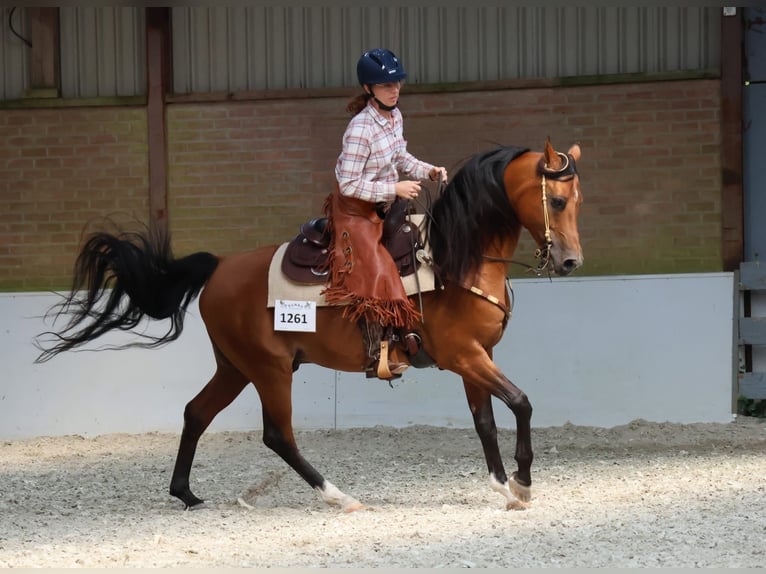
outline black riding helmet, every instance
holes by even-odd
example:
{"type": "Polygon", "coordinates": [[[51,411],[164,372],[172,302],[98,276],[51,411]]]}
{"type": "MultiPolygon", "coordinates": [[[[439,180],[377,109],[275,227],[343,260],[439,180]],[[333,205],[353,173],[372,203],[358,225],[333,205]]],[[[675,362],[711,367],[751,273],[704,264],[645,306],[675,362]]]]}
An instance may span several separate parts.
{"type": "Polygon", "coordinates": [[[381,48],[377,48],[363,53],[357,64],[357,74],[359,83],[363,86],[368,85],[373,97],[381,108],[389,111],[393,110],[396,106],[387,106],[375,97],[373,90],[374,85],[404,80],[407,75],[400,61],[394,53],[387,49],[381,48]]]}
{"type": "Polygon", "coordinates": [[[402,80],[406,78],[407,75],[400,61],[394,53],[387,49],[378,48],[365,52],[360,58],[357,65],[357,72],[358,80],[361,85],[372,85],[402,80]]]}

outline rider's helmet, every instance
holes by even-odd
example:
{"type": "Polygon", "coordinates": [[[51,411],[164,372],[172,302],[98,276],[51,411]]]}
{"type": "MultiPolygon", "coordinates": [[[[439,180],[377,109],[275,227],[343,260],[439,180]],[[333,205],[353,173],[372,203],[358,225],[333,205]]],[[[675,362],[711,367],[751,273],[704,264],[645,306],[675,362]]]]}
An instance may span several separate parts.
{"type": "Polygon", "coordinates": [[[360,58],[357,65],[357,72],[358,80],[361,85],[372,85],[403,80],[407,75],[400,61],[389,49],[378,48],[365,52],[360,58]]]}

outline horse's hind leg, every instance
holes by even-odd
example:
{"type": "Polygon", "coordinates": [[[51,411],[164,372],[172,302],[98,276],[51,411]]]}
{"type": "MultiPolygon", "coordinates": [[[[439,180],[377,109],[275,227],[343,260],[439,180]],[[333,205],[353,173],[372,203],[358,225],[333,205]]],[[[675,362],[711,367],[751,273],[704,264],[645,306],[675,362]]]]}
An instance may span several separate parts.
{"type": "Polygon", "coordinates": [[[187,404],[184,413],[184,424],[169,490],[170,494],[180,499],[185,505],[186,510],[192,508],[204,502],[191,492],[189,480],[192,465],[199,439],[217,414],[229,405],[241,392],[249,382],[247,378],[224,360],[216,353],[218,365],[215,374],[202,391],[187,404]]]}
{"type": "MultiPolygon", "coordinates": [[[[506,509],[521,509],[531,497],[531,490],[529,486],[519,483],[516,476],[509,482],[502,460],[497,439],[497,431],[491,399],[491,394],[487,391],[465,383],[464,386],[470,409],[473,417],[475,429],[480,439],[487,464],[490,477],[490,485],[492,489],[504,495],[507,501],[506,509]]],[[[519,461],[519,443],[517,440],[517,461],[523,464],[527,464],[527,474],[531,465],[531,452],[529,457],[524,456],[519,461]]]]}
{"type": "Polygon", "coordinates": [[[256,382],[263,409],[263,443],[276,453],[306,481],[312,488],[316,490],[324,502],[331,505],[340,506],[346,513],[361,509],[363,505],[351,496],[345,494],[322,476],[300,453],[295,440],[291,419],[292,415],[291,393],[292,373],[288,374],[265,376],[258,378],[268,382],[268,386],[256,382]]]}

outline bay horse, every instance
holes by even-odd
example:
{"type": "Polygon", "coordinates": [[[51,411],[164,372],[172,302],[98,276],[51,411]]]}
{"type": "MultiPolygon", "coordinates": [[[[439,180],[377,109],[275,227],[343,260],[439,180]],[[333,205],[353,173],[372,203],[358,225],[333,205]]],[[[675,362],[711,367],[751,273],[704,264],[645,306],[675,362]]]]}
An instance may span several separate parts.
{"type": "MultiPolygon", "coordinates": [[[[168,492],[191,510],[204,502],[190,490],[190,475],[199,439],[218,413],[226,407],[252,382],[262,403],[263,443],[275,452],[328,503],[348,512],[363,508],[361,503],[332,484],[300,454],[292,424],[292,374],[305,362],[336,370],[361,373],[367,361],[358,325],[343,317],[341,307],[317,307],[315,332],[274,331],[274,309],[267,306],[267,273],[277,245],[220,257],[203,251],[175,259],[171,251],[169,234],[153,232],[151,228],[140,232],[96,232],[88,235],[75,262],[72,291],[50,310],[69,319],[65,328],[37,335],[38,363],[89,342],[114,329],[129,331],[145,319],[171,320],[168,331],[138,345],[151,348],[166,344],[181,336],[187,306],[199,295],[199,309],[212,345],[216,369],[208,383],[185,407],[183,428],[168,492]]],[[[489,472],[490,488],[504,495],[507,508],[524,508],[531,498],[531,405],[527,395],[501,372],[492,359],[492,350],[502,337],[512,309],[506,270],[525,227],[539,246],[540,267],[563,277],[581,266],[583,259],[577,224],[582,197],[576,165],[582,152],[576,143],[565,153],[556,151],[548,139],[541,153],[504,145],[469,158],[433,202],[424,222],[425,234],[432,249],[433,266],[441,281],[439,289],[422,293],[419,302],[424,319],[418,330],[423,348],[435,365],[460,375],[489,472]],[[516,424],[515,472],[507,476],[499,449],[491,397],[497,397],[514,413],[516,424]]]]}

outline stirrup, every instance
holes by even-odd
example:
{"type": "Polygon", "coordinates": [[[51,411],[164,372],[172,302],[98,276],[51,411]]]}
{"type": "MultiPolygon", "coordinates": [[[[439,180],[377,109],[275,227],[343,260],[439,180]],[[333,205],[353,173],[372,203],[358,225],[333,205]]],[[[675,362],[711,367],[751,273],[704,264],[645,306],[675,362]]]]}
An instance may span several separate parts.
{"type": "Polygon", "coordinates": [[[410,366],[405,363],[393,362],[389,362],[389,343],[386,339],[380,342],[380,356],[377,364],[367,371],[368,378],[377,377],[384,380],[390,380],[394,378],[399,378],[404,371],[410,366]]]}

